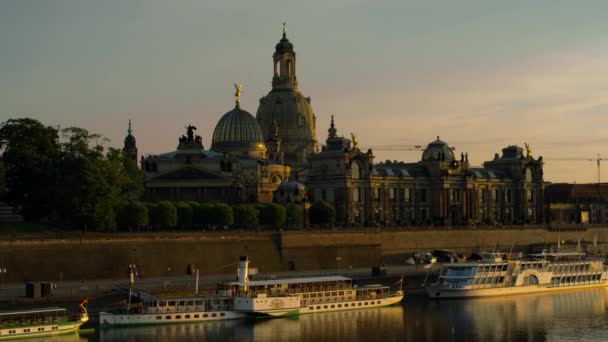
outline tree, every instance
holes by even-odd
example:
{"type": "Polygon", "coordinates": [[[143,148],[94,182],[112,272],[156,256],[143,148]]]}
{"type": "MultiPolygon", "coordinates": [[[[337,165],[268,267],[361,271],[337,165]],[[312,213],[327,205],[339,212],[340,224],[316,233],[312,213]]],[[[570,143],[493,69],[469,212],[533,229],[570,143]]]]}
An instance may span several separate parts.
{"type": "Polygon", "coordinates": [[[260,207],[260,223],[266,225],[270,225],[275,227],[279,227],[285,224],[286,220],[286,211],[284,207],[278,204],[270,203],[260,207]]]}
{"type": "Polygon", "coordinates": [[[191,201],[187,201],[189,202],[185,202],[191,207],[192,211],[192,221],[190,227],[190,228],[194,228],[196,226],[201,224],[197,221],[197,211],[199,210],[200,204],[199,202],[191,201]]]}
{"type": "Polygon", "coordinates": [[[190,205],[189,203],[183,202],[178,202],[176,204],[178,224],[181,228],[189,228],[192,226],[193,218],[193,209],[190,205]]]}
{"type": "Polygon", "coordinates": [[[323,226],[328,225],[333,225],[335,222],[335,209],[332,205],[325,201],[319,200],[312,204],[309,210],[309,217],[310,223],[323,226]]]}
{"type": "Polygon", "coordinates": [[[161,213],[157,209],[158,205],[155,203],[144,203],[145,207],[148,209],[149,217],[149,224],[155,227],[159,227],[161,223],[161,219],[159,213],[161,213]]]}
{"type": "Polygon", "coordinates": [[[231,226],[234,222],[234,217],[232,207],[222,203],[213,205],[213,218],[214,216],[213,224],[216,224],[220,226],[231,226]]]}
{"type": "Polygon", "coordinates": [[[171,202],[167,201],[160,201],[156,207],[159,222],[158,222],[161,228],[174,228],[177,224],[177,210],[175,206],[171,202]]]}
{"type": "Polygon", "coordinates": [[[196,207],[194,207],[193,216],[193,220],[195,224],[200,226],[207,227],[213,223],[212,217],[213,205],[208,203],[201,203],[196,207]]]}
{"type": "Polygon", "coordinates": [[[132,162],[126,160],[120,150],[111,148],[106,151],[103,145],[105,139],[99,135],[90,133],[85,129],[74,127],[59,129],[45,126],[36,120],[25,118],[21,119],[11,119],[3,123],[0,128],[0,149],[6,172],[7,201],[13,205],[21,208],[21,213],[27,220],[36,221],[45,218],[65,225],[102,230],[115,230],[116,209],[121,200],[134,199],[140,194],[143,186],[141,180],[142,174],[132,162]]]}
{"type": "Polygon", "coordinates": [[[255,225],[259,223],[258,211],[253,205],[247,204],[241,204],[233,207],[234,219],[234,225],[239,228],[246,228],[255,225]]]}
{"type": "Polygon", "coordinates": [[[21,214],[28,220],[37,221],[51,214],[54,201],[59,199],[54,198],[52,189],[57,180],[56,162],[59,158],[60,153],[57,128],[45,126],[37,120],[26,118],[20,119],[10,119],[0,125],[0,149],[5,170],[5,186],[7,191],[6,199],[11,205],[21,208],[21,214]]]}
{"type": "Polygon", "coordinates": [[[286,222],[288,226],[293,228],[302,224],[303,222],[303,213],[302,206],[297,204],[292,203],[288,203],[285,207],[287,217],[286,222]]]}
{"type": "Polygon", "coordinates": [[[117,222],[118,226],[123,227],[128,227],[130,231],[132,229],[137,227],[138,231],[141,226],[145,226],[149,224],[149,214],[147,206],[140,202],[129,202],[127,203],[122,203],[117,209],[117,222]]]}

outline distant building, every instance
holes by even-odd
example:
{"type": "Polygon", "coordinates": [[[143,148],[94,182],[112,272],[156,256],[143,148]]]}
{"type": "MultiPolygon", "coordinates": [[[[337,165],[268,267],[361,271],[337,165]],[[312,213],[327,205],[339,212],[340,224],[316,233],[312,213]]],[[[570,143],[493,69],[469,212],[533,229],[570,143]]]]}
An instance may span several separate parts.
{"type": "Polygon", "coordinates": [[[337,220],[345,224],[364,225],[371,224],[410,225],[518,224],[531,223],[541,223],[543,219],[543,185],[542,158],[535,159],[528,155],[524,156],[522,148],[515,146],[504,147],[501,157],[496,154],[494,160],[485,162],[480,168],[469,165],[468,154],[461,154],[460,159],[455,158],[453,149],[439,138],[427,145],[419,162],[411,163],[385,161],[374,165],[372,150],[363,152],[348,139],[337,136],[332,117],[328,138],[321,152],[311,157],[311,166],[307,183],[312,201],[323,199],[336,206],[337,220]]]}
{"type": "Polygon", "coordinates": [[[545,189],[545,198],[548,221],[559,224],[595,224],[608,223],[608,183],[577,184],[558,183],[554,184],[548,184],[545,189]]]}

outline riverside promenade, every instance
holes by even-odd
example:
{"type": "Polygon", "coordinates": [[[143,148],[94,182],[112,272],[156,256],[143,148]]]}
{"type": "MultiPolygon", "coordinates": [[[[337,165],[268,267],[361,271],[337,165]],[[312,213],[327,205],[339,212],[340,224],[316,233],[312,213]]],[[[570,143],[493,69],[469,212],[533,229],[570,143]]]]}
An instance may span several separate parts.
{"type": "MultiPolygon", "coordinates": [[[[300,271],[260,273],[251,277],[257,280],[310,277],[342,275],[353,279],[355,283],[377,283],[391,285],[404,274],[404,286],[410,293],[420,293],[420,284],[429,272],[429,280],[434,280],[439,266],[434,264],[430,272],[421,265],[390,265],[385,268],[387,273],[377,276],[372,276],[370,268],[336,269],[317,271],[300,271]]],[[[12,283],[4,284],[0,289],[0,301],[18,301],[24,303],[29,302],[77,300],[87,296],[93,298],[112,293],[126,293],[129,287],[129,280],[127,276],[125,278],[87,281],[70,281],[54,283],[56,287],[49,298],[26,299],[25,283],[12,283]]],[[[183,276],[179,277],[139,277],[135,279],[134,288],[141,291],[168,294],[175,294],[194,293],[196,280],[194,276],[183,276]]],[[[218,283],[231,281],[235,280],[235,274],[199,275],[199,294],[214,290],[218,283]]]]}

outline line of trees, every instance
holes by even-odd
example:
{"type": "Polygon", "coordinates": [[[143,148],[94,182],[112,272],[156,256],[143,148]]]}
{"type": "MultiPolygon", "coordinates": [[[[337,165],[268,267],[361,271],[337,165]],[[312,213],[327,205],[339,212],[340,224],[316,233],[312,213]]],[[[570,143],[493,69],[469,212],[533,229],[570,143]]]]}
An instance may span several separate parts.
{"type": "MultiPolygon", "coordinates": [[[[220,203],[178,202],[174,203],[167,201],[152,203],[134,202],[121,203],[117,211],[117,224],[120,229],[129,230],[139,229],[142,227],[164,229],[177,228],[181,229],[214,228],[225,227],[248,228],[260,226],[266,226],[278,228],[299,228],[303,223],[304,216],[302,206],[294,204],[281,205],[272,203],[268,204],[240,204],[232,206],[220,203]]],[[[316,218],[317,222],[324,218],[316,218]]]]}

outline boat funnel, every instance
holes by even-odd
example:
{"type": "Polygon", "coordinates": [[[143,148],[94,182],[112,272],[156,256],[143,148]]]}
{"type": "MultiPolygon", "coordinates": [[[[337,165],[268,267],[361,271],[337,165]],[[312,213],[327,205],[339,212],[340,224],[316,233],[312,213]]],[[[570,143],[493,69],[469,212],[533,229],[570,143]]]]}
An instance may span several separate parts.
{"type": "Polygon", "coordinates": [[[248,271],[248,267],[249,261],[247,257],[248,256],[241,256],[239,261],[239,265],[237,271],[238,282],[239,281],[244,282],[248,282],[248,275],[249,277],[248,271]]]}

